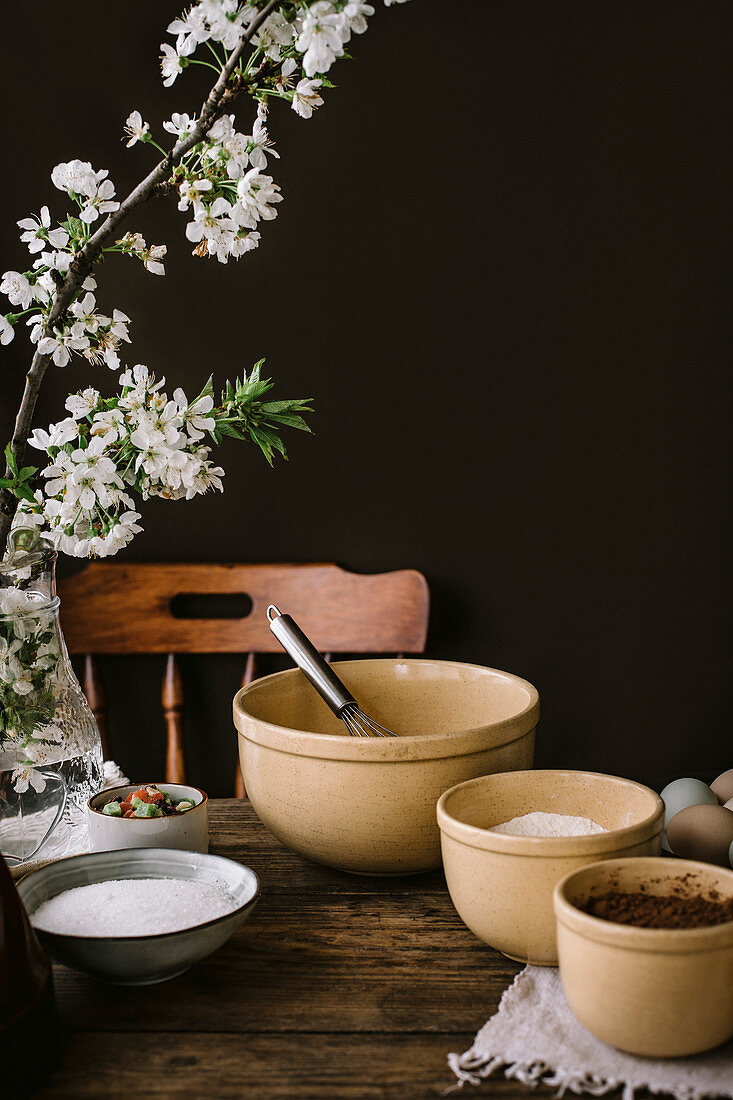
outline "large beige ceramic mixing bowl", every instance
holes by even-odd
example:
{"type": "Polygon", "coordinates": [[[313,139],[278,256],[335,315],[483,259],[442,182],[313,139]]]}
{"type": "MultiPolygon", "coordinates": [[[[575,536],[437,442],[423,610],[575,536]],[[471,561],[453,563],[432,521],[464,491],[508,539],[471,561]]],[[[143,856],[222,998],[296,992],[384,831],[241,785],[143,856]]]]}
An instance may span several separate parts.
{"type": "Polygon", "coordinates": [[[611,891],[632,892],[642,890],[651,895],[665,895],[676,891],[690,895],[716,893],[726,898],[733,898],[733,871],[698,862],[674,859],[652,858],[596,863],[564,878],[555,889],[555,909],[557,916],[560,972],[568,1002],[581,1023],[601,1040],[633,1054],[657,1058],[693,1055],[712,1048],[733,1037],[733,922],[690,929],[659,929],[636,927],[592,917],[580,908],[593,896],[611,891]]]}
{"type": "Polygon", "coordinates": [[[607,775],[577,771],[539,770],[484,776],[446,791],[438,802],[437,815],[441,831],[444,870],[451,898],[461,918],[480,939],[514,959],[537,965],[557,965],[557,950],[552,895],[556,883],[569,872],[597,860],[659,854],[664,810],[660,797],[650,789],[630,780],[607,775]],[[601,834],[561,837],[541,837],[508,835],[489,831],[491,827],[532,811],[586,817],[610,831],[601,834]]]}
{"type": "Polygon", "coordinates": [[[531,767],[539,708],[538,692],[531,684],[511,674],[479,666],[423,659],[373,659],[335,663],[333,667],[369,715],[401,736],[394,738],[354,739],[296,669],[264,677],[241,690],[234,699],[234,721],[239,733],[240,762],[247,793],[257,814],[269,830],[287,846],[307,858],[348,871],[367,874],[397,874],[418,872],[440,867],[440,839],[435,817],[435,803],[444,789],[467,778],[491,772],[531,767]]]}

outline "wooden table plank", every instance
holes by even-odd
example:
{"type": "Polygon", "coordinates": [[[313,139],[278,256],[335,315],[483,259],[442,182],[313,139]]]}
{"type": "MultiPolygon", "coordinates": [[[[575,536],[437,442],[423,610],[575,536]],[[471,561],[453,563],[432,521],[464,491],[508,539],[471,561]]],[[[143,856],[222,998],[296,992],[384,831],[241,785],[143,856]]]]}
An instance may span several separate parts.
{"type": "MultiPolygon", "coordinates": [[[[37,1100],[83,1100],[87,1098],[126,1100],[139,1095],[152,1100],[352,1100],[438,1100],[455,1079],[446,1066],[446,1052],[455,1049],[455,1035],[364,1037],[292,1034],[285,1036],[256,1035],[245,1037],[204,1033],[168,1036],[121,1033],[110,1046],[107,1033],[89,1031],[75,1036],[74,1044],[51,1082],[36,1094],[37,1100]]],[[[501,1098],[545,1100],[557,1092],[540,1087],[530,1092],[525,1086],[500,1076],[473,1088],[451,1093],[451,1100],[501,1098]]]]}
{"type": "MultiPolygon", "coordinates": [[[[445,895],[392,895],[388,898],[323,896],[314,899],[264,895],[251,919],[224,948],[175,981],[177,1030],[254,1032],[287,1030],[346,1032],[377,1031],[476,1031],[520,967],[504,959],[498,962],[462,925],[457,924],[445,895]]],[[[146,998],[134,989],[122,987],[115,991],[114,1012],[107,1015],[109,988],[60,967],[57,977],[57,995],[67,1020],[74,1028],[120,1028],[145,1031],[166,1030],[171,1026],[160,1014],[157,998],[146,998]]]]}
{"type": "Polygon", "coordinates": [[[291,893],[306,893],[311,897],[316,894],[377,894],[381,896],[405,892],[446,891],[443,872],[393,877],[351,875],[306,861],[288,850],[264,828],[249,803],[234,799],[223,799],[213,801],[211,837],[211,851],[246,864],[254,869],[261,878],[268,894],[291,893]]]}
{"type": "MultiPolygon", "coordinates": [[[[59,1012],[70,1029],[63,1064],[38,1097],[125,1097],[144,1080],[146,1093],[154,1097],[256,1097],[261,1100],[303,1097],[394,1100],[437,1096],[454,1082],[445,1057],[469,1046],[475,1032],[492,1013],[519,967],[478,942],[457,918],[440,873],[391,879],[354,876],[312,865],[291,853],[267,833],[248,804],[234,800],[211,801],[211,850],[250,865],[262,879],[262,898],[250,920],[223,949],[173,982],[146,990],[104,986],[62,966],[54,969],[59,1012]]],[[[523,1086],[493,1077],[477,1091],[483,1096],[537,1096],[523,1086]]]]}

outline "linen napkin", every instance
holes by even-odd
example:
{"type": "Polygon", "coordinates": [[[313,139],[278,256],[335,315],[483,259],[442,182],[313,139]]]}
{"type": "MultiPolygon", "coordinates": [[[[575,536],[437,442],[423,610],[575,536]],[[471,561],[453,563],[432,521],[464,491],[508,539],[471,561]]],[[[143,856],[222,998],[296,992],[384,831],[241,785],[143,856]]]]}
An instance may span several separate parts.
{"type": "Polygon", "coordinates": [[[498,1071],[531,1087],[541,1084],[557,1087],[559,1096],[568,1091],[598,1096],[623,1087],[623,1100],[633,1100],[636,1091],[644,1088],[653,1093],[669,1094],[679,1100],[702,1100],[709,1097],[733,1097],[733,1042],[708,1053],[686,1058],[662,1060],[641,1058],[621,1052],[597,1039],[578,1022],[565,998],[558,969],[527,966],[504,993],[498,1011],[479,1031],[470,1050],[448,1055],[449,1065],[460,1081],[446,1092],[453,1092],[467,1083],[476,1084],[498,1071]]]}

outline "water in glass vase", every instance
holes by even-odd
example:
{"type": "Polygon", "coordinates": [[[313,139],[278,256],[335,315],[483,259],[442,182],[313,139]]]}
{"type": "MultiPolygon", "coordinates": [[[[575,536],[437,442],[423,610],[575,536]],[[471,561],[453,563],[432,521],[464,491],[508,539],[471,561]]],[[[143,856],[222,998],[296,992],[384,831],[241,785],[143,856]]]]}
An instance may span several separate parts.
{"type": "Polygon", "coordinates": [[[102,758],[100,738],[96,723],[72,668],[59,623],[54,574],[56,553],[33,532],[17,531],[9,539],[9,554],[0,565],[0,850],[12,863],[37,858],[57,858],[87,849],[86,800],[102,786],[102,758]]]}

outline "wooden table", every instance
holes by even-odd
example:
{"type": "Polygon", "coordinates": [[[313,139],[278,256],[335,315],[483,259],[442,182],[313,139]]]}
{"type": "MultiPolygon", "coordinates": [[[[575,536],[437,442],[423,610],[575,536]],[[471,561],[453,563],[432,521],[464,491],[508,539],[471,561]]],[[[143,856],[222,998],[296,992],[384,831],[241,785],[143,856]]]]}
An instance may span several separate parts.
{"type": "MultiPolygon", "coordinates": [[[[211,851],[248,864],[260,877],[263,895],[251,918],[220,951],[171,983],[139,989],[102,985],[61,966],[54,971],[59,1010],[69,1029],[63,1063],[37,1097],[151,1098],[286,1100],[303,1097],[312,1100],[419,1100],[438,1096],[456,1080],[445,1062],[448,1052],[466,1050],[520,967],[480,944],[457,918],[440,873],[398,879],[358,877],[312,865],[287,851],[264,829],[247,802],[215,799],[211,804],[211,851]]],[[[528,1090],[499,1076],[460,1096],[537,1096],[550,1090],[528,1090]]]]}

